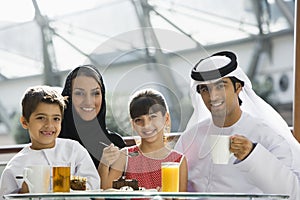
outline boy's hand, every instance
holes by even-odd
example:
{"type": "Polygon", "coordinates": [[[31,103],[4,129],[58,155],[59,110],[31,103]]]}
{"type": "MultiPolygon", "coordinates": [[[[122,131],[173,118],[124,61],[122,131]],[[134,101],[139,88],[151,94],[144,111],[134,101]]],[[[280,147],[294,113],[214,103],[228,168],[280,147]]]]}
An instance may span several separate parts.
{"type": "Polygon", "coordinates": [[[104,148],[103,151],[102,155],[101,160],[100,162],[107,166],[111,166],[119,157],[121,152],[118,147],[114,146],[114,144],[112,144],[109,146],[104,148]]]}
{"type": "Polygon", "coordinates": [[[25,181],[22,183],[22,186],[19,192],[20,193],[29,193],[29,189],[28,186],[25,181]]]}

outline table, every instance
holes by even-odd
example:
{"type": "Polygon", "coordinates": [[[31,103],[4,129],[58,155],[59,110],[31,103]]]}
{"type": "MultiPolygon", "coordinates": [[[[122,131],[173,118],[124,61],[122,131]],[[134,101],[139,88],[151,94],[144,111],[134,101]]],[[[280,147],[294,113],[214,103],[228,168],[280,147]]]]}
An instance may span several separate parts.
{"type": "Polygon", "coordinates": [[[28,200],[37,199],[56,199],[54,200],[61,199],[93,199],[97,198],[114,199],[121,199],[142,198],[153,199],[158,200],[166,198],[170,199],[174,198],[179,199],[240,199],[250,200],[259,199],[267,199],[271,200],[288,199],[289,197],[288,195],[280,194],[258,194],[236,193],[211,193],[189,192],[158,192],[136,191],[130,192],[126,191],[114,192],[104,192],[100,191],[96,192],[83,191],[81,192],[59,193],[36,193],[18,194],[14,194],[4,195],[5,199],[30,199],[28,200]]]}

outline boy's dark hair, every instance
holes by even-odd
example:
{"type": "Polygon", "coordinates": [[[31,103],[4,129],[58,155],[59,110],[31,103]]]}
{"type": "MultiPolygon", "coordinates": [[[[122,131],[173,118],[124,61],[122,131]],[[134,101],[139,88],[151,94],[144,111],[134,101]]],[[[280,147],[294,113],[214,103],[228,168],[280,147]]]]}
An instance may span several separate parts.
{"type": "Polygon", "coordinates": [[[24,118],[28,121],[32,113],[34,112],[40,102],[51,104],[58,104],[61,111],[62,116],[63,116],[65,105],[65,99],[55,88],[48,86],[35,86],[27,89],[23,97],[22,102],[22,114],[24,118]]]}
{"type": "Polygon", "coordinates": [[[146,89],[146,90],[141,91],[134,95],[130,102],[129,109],[131,119],[133,119],[137,117],[142,115],[146,115],[150,113],[154,113],[160,111],[161,111],[164,116],[168,110],[164,97],[158,92],[154,90],[150,89],[146,89]]]}

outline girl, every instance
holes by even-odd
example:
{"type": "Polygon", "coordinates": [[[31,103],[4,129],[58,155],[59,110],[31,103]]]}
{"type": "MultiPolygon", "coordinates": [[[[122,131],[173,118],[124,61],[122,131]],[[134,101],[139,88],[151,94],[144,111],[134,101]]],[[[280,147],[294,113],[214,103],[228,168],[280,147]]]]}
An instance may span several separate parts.
{"type": "Polygon", "coordinates": [[[133,130],[136,131],[141,138],[140,144],[120,150],[112,145],[108,147],[104,148],[100,165],[98,171],[101,177],[101,188],[106,189],[112,187],[112,181],[118,179],[120,176],[125,175],[127,179],[137,179],[139,186],[148,189],[160,189],[161,185],[161,162],[180,162],[180,176],[179,191],[186,191],[187,187],[187,163],[185,157],[180,153],[167,147],[164,142],[164,131],[170,123],[170,117],[165,100],[161,94],[156,91],[151,89],[148,89],[137,92],[132,98],[129,105],[129,111],[133,130]]]}

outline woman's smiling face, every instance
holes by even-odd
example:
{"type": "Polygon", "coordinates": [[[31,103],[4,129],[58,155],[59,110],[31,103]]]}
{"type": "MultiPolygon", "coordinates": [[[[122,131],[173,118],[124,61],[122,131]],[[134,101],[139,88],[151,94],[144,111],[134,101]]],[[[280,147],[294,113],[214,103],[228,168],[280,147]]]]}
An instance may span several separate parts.
{"type": "Polygon", "coordinates": [[[83,120],[88,121],[93,120],[97,115],[100,111],[101,106],[102,102],[102,97],[101,88],[98,82],[93,78],[88,76],[80,75],[73,79],[72,84],[72,98],[73,106],[78,114],[83,120]]]}

